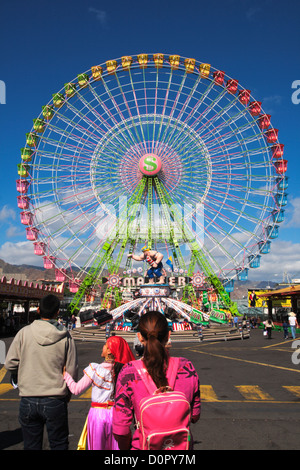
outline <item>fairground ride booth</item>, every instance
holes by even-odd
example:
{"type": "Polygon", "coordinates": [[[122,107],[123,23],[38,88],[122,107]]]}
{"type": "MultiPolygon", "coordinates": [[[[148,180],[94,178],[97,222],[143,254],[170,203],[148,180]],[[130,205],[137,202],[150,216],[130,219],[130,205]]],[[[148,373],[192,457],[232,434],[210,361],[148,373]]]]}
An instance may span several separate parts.
{"type": "Polygon", "coordinates": [[[43,284],[33,283],[33,282],[11,279],[8,281],[4,275],[0,280],[0,302],[23,305],[24,311],[19,320],[20,324],[27,324],[30,320],[29,316],[31,303],[38,304],[41,298],[51,293],[57,296],[61,300],[63,300],[64,292],[63,284],[57,287],[48,286],[43,284]]]}
{"type": "MultiPolygon", "coordinates": [[[[268,314],[271,318],[273,316],[274,308],[279,306],[280,304],[284,305],[288,305],[291,307],[288,310],[293,311],[296,315],[299,322],[300,312],[300,285],[292,285],[284,288],[274,290],[266,291],[257,295],[258,298],[264,298],[266,301],[268,309],[268,314]]],[[[287,310],[286,314],[288,314],[287,310]]]]}

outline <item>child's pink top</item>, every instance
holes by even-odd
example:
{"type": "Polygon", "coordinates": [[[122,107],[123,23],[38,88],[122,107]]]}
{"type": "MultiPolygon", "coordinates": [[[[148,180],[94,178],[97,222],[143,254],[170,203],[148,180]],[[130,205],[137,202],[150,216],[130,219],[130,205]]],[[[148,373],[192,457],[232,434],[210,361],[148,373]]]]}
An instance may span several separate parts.
{"type": "MultiPolygon", "coordinates": [[[[141,399],[149,395],[145,386],[135,367],[130,362],[122,368],[119,374],[116,386],[115,402],[113,416],[113,433],[117,435],[128,435],[130,432],[130,427],[133,421],[134,417],[139,421],[139,404],[141,399]]],[[[201,407],[200,394],[200,387],[198,375],[192,363],[188,360],[184,358],[180,358],[179,366],[175,383],[174,390],[183,392],[186,396],[191,405],[191,416],[195,419],[200,416],[201,407]]],[[[136,430],[132,439],[132,450],[139,450],[138,434],[136,430]]]]}
{"type": "Polygon", "coordinates": [[[89,387],[92,386],[92,392],[91,396],[92,402],[102,403],[112,400],[113,391],[112,368],[112,364],[104,362],[100,364],[96,363],[90,363],[89,366],[84,369],[84,375],[79,382],[76,383],[70,375],[65,371],[64,378],[70,391],[75,395],[79,395],[80,394],[89,387]]]}

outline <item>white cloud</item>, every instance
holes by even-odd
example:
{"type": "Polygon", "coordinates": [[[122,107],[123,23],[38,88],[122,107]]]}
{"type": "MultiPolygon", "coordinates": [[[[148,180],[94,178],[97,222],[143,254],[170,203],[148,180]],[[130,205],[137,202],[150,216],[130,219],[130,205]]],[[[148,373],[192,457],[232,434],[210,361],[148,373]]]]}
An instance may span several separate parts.
{"type": "Polygon", "coordinates": [[[249,270],[249,280],[267,280],[281,281],[283,278],[283,273],[287,272],[291,278],[299,277],[300,271],[300,243],[293,243],[289,241],[277,240],[273,240],[271,246],[271,252],[265,255],[262,255],[261,259],[260,268],[249,270]]]}
{"type": "Polygon", "coordinates": [[[4,205],[0,211],[0,221],[8,221],[6,220],[11,219],[15,220],[16,218],[16,214],[15,210],[9,207],[8,205],[4,205]]]}
{"type": "Polygon", "coordinates": [[[37,266],[42,266],[43,261],[41,257],[34,255],[33,246],[32,242],[28,241],[15,243],[9,242],[5,242],[0,248],[0,259],[1,259],[8,263],[17,265],[26,264],[37,266]]]}
{"type": "Polygon", "coordinates": [[[292,198],[289,202],[289,205],[286,211],[287,212],[289,216],[289,220],[284,224],[284,228],[300,228],[300,197],[296,198],[292,198]]]}
{"type": "Polygon", "coordinates": [[[89,12],[94,13],[96,16],[96,18],[100,23],[103,28],[106,28],[107,26],[107,14],[105,11],[101,10],[91,7],[89,8],[89,12]]]}
{"type": "Polygon", "coordinates": [[[272,115],[273,115],[281,104],[282,102],[282,96],[278,95],[273,95],[271,96],[270,96],[263,98],[262,106],[264,111],[272,115]]]}
{"type": "Polygon", "coordinates": [[[8,239],[15,237],[20,237],[20,236],[24,237],[24,230],[20,230],[20,228],[13,225],[10,225],[6,231],[5,234],[8,239]]]}

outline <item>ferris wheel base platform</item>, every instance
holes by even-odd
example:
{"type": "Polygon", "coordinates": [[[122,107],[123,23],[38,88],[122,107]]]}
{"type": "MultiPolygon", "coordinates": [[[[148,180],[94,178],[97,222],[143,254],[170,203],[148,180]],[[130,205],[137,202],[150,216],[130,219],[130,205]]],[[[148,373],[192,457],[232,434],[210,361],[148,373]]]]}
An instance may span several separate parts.
{"type": "MultiPolygon", "coordinates": [[[[200,336],[197,330],[182,330],[172,331],[171,338],[171,344],[186,342],[186,343],[217,342],[223,341],[242,340],[250,338],[250,331],[246,329],[240,330],[229,325],[213,324],[209,324],[209,327],[204,327],[200,336]]],[[[93,327],[87,328],[82,327],[71,330],[71,334],[74,339],[78,341],[91,342],[106,342],[106,330],[98,327],[93,327]]],[[[123,337],[129,344],[133,343],[136,335],[136,331],[120,330],[114,330],[112,334],[123,337]]]]}
{"type": "Polygon", "coordinates": [[[173,298],[169,297],[169,286],[155,285],[141,286],[139,297],[131,301],[125,303],[114,309],[109,312],[114,321],[121,317],[128,311],[135,310],[138,315],[140,316],[149,310],[156,310],[164,313],[166,309],[172,309],[184,320],[197,325],[207,325],[211,322],[222,324],[227,324],[228,322],[226,312],[219,310],[213,310],[206,312],[173,298]]]}

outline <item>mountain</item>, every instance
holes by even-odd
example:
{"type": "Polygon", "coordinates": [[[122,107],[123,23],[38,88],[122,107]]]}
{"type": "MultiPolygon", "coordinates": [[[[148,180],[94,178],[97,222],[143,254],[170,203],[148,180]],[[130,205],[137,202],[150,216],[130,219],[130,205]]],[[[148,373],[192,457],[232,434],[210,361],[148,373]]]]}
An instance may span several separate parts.
{"type": "MultiPolygon", "coordinates": [[[[55,269],[45,269],[42,267],[33,266],[24,264],[20,265],[13,265],[6,262],[0,259],[0,277],[5,276],[8,280],[12,278],[17,280],[38,281],[55,281],[55,269]]],[[[104,277],[109,275],[107,269],[104,269],[102,275],[104,277]]],[[[73,273],[77,273],[78,269],[72,267],[73,273]]],[[[122,270],[119,270],[119,274],[121,274],[122,270]]]]}
{"type": "Polygon", "coordinates": [[[234,290],[230,295],[231,299],[234,300],[240,300],[244,298],[247,299],[248,297],[248,290],[257,289],[265,290],[266,289],[272,288],[272,289],[278,286],[278,284],[274,282],[270,281],[235,281],[234,286],[234,290]]]}
{"type": "MultiPolygon", "coordinates": [[[[55,269],[47,270],[42,267],[38,267],[29,265],[12,265],[0,259],[0,278],[5,275],[8,281],[11,278],[32,281],[55,281],[55,269]]],[[[235,281],[234,286],[234,290],[230,295],[233,300],[237,300],[247,298],[248,294],[248,289],[266,289],[270,287],[273,288],[277,286],[276,282],[264,281],[235,281]]],[[[107,270],[105,269],[102,274],[103,277],[109,276],[107,270]]],[[[119,273],[122,277],[122,270],[119,270],[119,273]]]]}
{"type": "Polygon", "coordinates": [[[4,276],[8,279],[12,278],[31,281],[46,280],[51,281],[55,280],[55,269],[49,270],[45,270],[44,268],[40,268],[35,266],[25,265],[13,265],[6,262],[0,259],[0,277],[4,276]]]}

